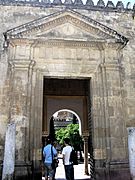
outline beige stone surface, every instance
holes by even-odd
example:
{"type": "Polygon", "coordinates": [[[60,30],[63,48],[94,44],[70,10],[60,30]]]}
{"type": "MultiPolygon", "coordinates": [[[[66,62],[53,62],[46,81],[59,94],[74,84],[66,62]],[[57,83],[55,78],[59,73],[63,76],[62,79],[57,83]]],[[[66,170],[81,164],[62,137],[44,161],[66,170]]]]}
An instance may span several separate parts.
{"type": "MultiPolygon", "coordinates": [[[[28,159],[28,151],[34,148],[35,155],[33,159],[39,159],[39,148],[41,147],[42,123],[43,77],[56,78],[67,78],[84,79],[91,78],[92,115],[93,127],[93,139],[95,151],[95,158],[100,159],[109,158],[105,153],[109,151],[111,155],[110,160],[115,160],[120,159],[124,161],[127,160],[127,143],[126,145],[127,132],[126,128],[130,126],[134,126],[135,112],[135,72],[135,46],[134,41],[135,37],[134,30],[134,20],[132,17],[133,11],[107,11],[109,12],[94,10],[95,11],[77,9],[76,14],[71,11],[66,11],[59,14],[48,16],[53,13],[60,11],[61,7],[57,8],[53,7],[47,8],[24,6],[7,6],[0,5],[0,39],[1,41],[0,48],[0,133],[2,148],[4,145],[4,138],[6,130],[6,126],[9,121],[14,120],[17,124],[17,130],[16,134],[17,138],[17,156],[18,160],[28,159]],[[4,39],[3,34],[6,30],[9,39],[8,47],[3,48],[4,39]],[[117,36],[118,33],[130,39],[126,46],[122,41],[122,36],[117,36]],[[32,145],[33,131],[37,137],[32,145]],[[91,18],[92,21],[83,18],[82,15],[91,18]],[[29,22],[34,20],[35,25],[29,22]],[[109,28],[113,28],[110,33],[109,28]],[[15,29],[7,31],[13,28],[15,29]]],[[[32,153],[30,157],[32,160],[32,153]]]]}

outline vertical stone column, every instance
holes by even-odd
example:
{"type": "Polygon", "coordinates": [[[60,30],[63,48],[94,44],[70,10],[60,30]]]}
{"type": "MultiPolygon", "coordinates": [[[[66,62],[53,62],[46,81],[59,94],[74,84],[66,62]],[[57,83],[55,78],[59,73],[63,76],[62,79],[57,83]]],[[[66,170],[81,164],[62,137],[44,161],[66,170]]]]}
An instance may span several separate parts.
{"type": "Polygon", "coordinates": [[[105,44],[104,48],[105,49],[101,50],[102,60],[100,65],[102,88],[102,103],[104,118],[103,124],[104,126],[104,130],[105,134],[104,135],[105,139],[106,151],[106,163],[110,163],[112,161],[116,161],[116,159],[121,159],[122,161],[126,158],[125,143],[126,140],[125,135],[126,137],[125,130],[125,108],[124,104],[123,87],[123,80],[122,57],[122,50],[123,46],[119,44],[105,44]]]}
{"type": "Polygon", "coordinates": [[[34,84],[32,90],[33,88],[32,101],[32,114],[31,118],[33,119],[31,129],[31,134],[33,134],[33,140],[32,149],[33,153],[32,155],[33,167],[33,171],[34,179],[41,179],[42,175],[41,169],[42,155],[42,120],[43,98],[43,76],[42,71],[39,70],[41,69],[36,69],[34,73],[34,84]]]}
{"type": "Polygon", "coordinates": [[[106,86],[105,69],[104,71],[103,67],[99,66],[99,68],[97,68],[97,72],[95,72],[95,73],[92,80],[93,98],[92,106],[93,114],[93,119],[94,119],[93,123],[94,127],[93,132],[94,132],[93,137],[94,135],[94,151],[95,165],[97,168],[103,166],[103,164],[106,160],[108,157],[108,152],[107,147],[109,147],[109,140],[108,117],[108,111],[106,93],[106,86]]]}
{"type": "MultiPolygon", "coordinates": [[[[100,135],[102,137],[102,141],[105,141],[101,143],[103,143],[104,145],[104,142],[106,147],[104,147],[104,154],[102,151],[102,160],[104,155],[105,158],[106,156],[106,163],[110,161],[111,156],[111,152],[110,148],[111,150],[110,137],[110,124],[108,104],[108,93],[107,76],[107,72],[105,63],[104,63],[100,65],[100,71],[101,79],[100,77],[101,87],[102,87],[100,90],[101,95],[100,93],[101,108],[103,116],[101,119],[102,119],[101,125],[102,129],[102,136],[100,135]]],[[[98,133],[101,134],[101,131],[98,133]]]]}
{"type": "Polygon", "coordinates": [[[89,174],[88,169],[88,136],[84,136],[83,134],[84,144],[84,162],[85,170],[85,174],[89,175],[87,174],[89,174]]]}
{"type": "Polygon", "coordinates": [[[10,122],[16,123],[16,163],[15,178],[22,177],[25,179],[30,178],[30,168],[31,164],[30,155],[30,125],[31,99],[31,95],[32,77],[32,73],[34,64],[32,60],[21,60],[23,61],[12,60],[11,62],[10,60],[11,68],[11,80],[10,88],[11,88],[9,96],[10,98],[10,122]]]}
{"type": "Polygon", "coordinates": [[[106,70],[104,66],[102,66],[102,62],[104,62],[105,56],[103,47],[100,47],[101,61],[101,63],[96,70],[97,70],[94,74],[92,78],[92,96],[93,94],[92,103],[92,107],[93,131],[93,141],[94,141],[93,145],[93,149],[94,161],[93,163],[95,167],[94,172],[94,176],[98,179],[106,179],[106,171],[108,172],[109,169],[106,165],[110,158],[110,137],[109,133],[110,129],[109,128],[108,113],[107,94],[107,84],[106,86],[107,81],[106,74],[106,70]]]}
{"type": "Polygon", "coordinates": [[[10,103],[11,104],[10,107],[11,107],[10,112],[10,121],[15,123],[17,128],[16,129],[17,132],[20,131],[17,134],[16,145],[17,149],[18,155],[17,154],[18,159],[26,161],[28,161],[28,157],[29,141],[29,132],[30,114],[31,90],[31,68],[32,64],[31,61],[21,62],[15,62],[14,60],[13,64],[14,64],[13,72],[11,78],[12,84],[11,84],[10,103]],[[17,142],[20,141],[20,137],[21,139],[22,147],[21,144],[17,142]],[[20,154],[18,154],[19,152],[19,148],[20,149],[22,153],[20,154]]]}
{"type": "Polygon", "coordinates": [[[135,127],[129,127],[128,129],[127,127],[128,133],[128,144],[129,158],[130,172],[132,180],[135,180],[135,127]]]}
{"type": "Polygon", "coordinates": [[[105,172],[106,170],[106,177],[110,178],[111,177],[113,179],[112,177],[114,173],[118,175],[114,178],[119,179],[123,177],[127,178],[126,175],[128,170],[126,169],[124,173],[126,173],[124,175],[121,167],[125,164],[126,164],[127,157],[126,148],[126,132],[125,119],[126,115],[125,112],[123,88],[123,79],[122,58],[122,54],[121,50],[122,46],[118,44],[112,45],[114,44],[106,44],[104,52],[102,52],[103,56],[103,60],[100,66],[101,66],[101,72],[103,84],[103,95],[104,111],[105,119],[104,121],[106,145],[106,160],[104,164],[103,163],[103,167],[106,167],[105,172]]]}
{"type": "Polygon", "coordinates": [[[121,48],[119,44],[106,44],[100,49],[101,55],[101,63],[97,69],[97,71],[94,75],[93,87],[94,87],[93,91],[94,95],[93,101],[94,117],[94,146],[95,164],[96,170],[100,175],[101,178],[101,173],[105,175],[103,179],[108,178],[109,180],[110,173],[117,171],[118,176],[122,175],[118,168],[118,163],[126,163],[126,151],[125,147],[126,141],[125,126],[125,112],[123,90],[123,79],[122,75],[123,71],[121,61],[122,63],[121,54],[121,48]]]}

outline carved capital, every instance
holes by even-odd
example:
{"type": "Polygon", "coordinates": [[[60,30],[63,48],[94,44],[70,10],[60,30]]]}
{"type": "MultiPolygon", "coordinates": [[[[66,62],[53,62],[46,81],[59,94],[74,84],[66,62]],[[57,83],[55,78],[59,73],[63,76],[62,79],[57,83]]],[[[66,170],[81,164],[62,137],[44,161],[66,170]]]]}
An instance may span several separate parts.
{"type": "Polygon", "coordinates": [[[9,63],[12,69],[29,69],[27,68],[32,69],[36,62],[33,60],[9,60],[9,63]]]}
{"type": "Polygon", "coordinates": [[[43,137],[47,137],[48,136],[48,132],[47,131],[43,131],[42,134],[43,137]]]}
{"type": "Polygon", "coordinates": [[[116,62],[112,62],[108,63],[101,63],[99,66],[102,68],[111,69],[115,70],[113,69],[118,70],[121,68],[121,65],[116,62]]]}
{"type": "Polygon", "coordinates": [[[85,142],[88,142],[89,132],[87,131],[83,132],[82,131],[82,136],[85,142]]]}

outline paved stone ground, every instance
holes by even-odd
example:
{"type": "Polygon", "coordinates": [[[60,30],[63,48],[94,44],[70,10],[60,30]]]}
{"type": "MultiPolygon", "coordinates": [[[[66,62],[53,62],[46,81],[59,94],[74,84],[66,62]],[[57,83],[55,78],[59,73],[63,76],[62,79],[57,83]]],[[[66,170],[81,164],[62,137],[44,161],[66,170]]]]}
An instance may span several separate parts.
{"type": "MultiPolygon", "coordinates": [[[[75,180],[84,180],[82,179],[86,180],[90,180],[90,176],[84,174],[84,164],[77,164],[79,165],[74,165],[74,172],[75,180]]],[[[65,174],[64,167],[62,161],[62,159],[59,159],[59,165],[56,170],[56,172],[55,179],[58,180],[65,180],[65,174]]],[[[45,178],[41,179],[44,180],[44,179],[45,178]]]]}

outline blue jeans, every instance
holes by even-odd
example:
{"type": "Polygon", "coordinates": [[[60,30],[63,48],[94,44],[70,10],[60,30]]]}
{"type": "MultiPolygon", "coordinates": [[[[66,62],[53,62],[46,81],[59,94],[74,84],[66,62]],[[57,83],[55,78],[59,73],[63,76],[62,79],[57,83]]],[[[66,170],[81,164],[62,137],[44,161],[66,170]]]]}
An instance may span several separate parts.
{"type": "Polygon", "coordinates": [[[74,168],[72,163],[71,165],[67,165],[63,166],[65,167],[65,170],[66,180],[74,180],[74,168]]]}
{"type": "Polygon", "coordinates": [[[49,177],[48,176],[52,178],[53,178],[54,174],[54,169],[53,171],[52,167],[50,163],[46,163],[44,164],[45,170],[45,177],[49,177]]]}

